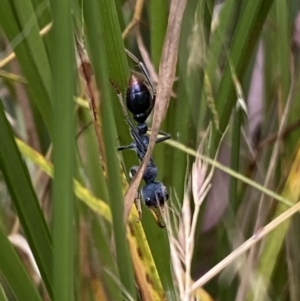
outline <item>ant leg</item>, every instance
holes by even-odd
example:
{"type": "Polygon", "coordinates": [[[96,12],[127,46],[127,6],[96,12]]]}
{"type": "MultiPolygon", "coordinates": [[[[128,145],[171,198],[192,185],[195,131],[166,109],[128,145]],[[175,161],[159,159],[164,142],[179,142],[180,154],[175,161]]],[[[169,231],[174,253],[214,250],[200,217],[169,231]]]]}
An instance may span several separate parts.
{"type": "Polygon", "coordinates": [[[125,49],[126,54],[137,64],[144,74],[146,78],[152,89],[153,93],[153,97],[155,100],[156,94],[156,90],[153,81],[151,79],[147,69],[143,62],[142,62],[132,53],[129,50],[125,49]]]}
{"type": "MultiPolygon", "coordinates": [[[[163,131],[159,131],[159,134],[163,136],[164,137],[160,137],[156,139],[156,143],[159,143],[165,141],[169,139],[171,139],[171,135],[170,134],[163,131]]],[[[150,131],[151,131],[151,128],[147,129],[150,131]]]]}
{"type": "Polygon", "coordinates": [[[154,217],[157,224],[160,228],[165,228],[166,226],[165,219],[164,221],[163,214],[163,208],[157,207],[148,208],[150,209],[150,211],[154,217]]]}
{"type": "Polygon", "coordinates": [[[159,143],[165,141],[169,139],[171,139],[171,135],[170,134],[163,131],[159,131],[159,134],[163,136],[164,137],[160,137],[156,139],[156,143],[159,143]]]}
{"type": "Polygon", "coordinates": [[[117,149],[117,151],[121,151],[129,149],[133,150],[132,149],[134,150],[136,147],[135,143],[132,143],[132,144],[124,146],[119,146],[117,149]]]}

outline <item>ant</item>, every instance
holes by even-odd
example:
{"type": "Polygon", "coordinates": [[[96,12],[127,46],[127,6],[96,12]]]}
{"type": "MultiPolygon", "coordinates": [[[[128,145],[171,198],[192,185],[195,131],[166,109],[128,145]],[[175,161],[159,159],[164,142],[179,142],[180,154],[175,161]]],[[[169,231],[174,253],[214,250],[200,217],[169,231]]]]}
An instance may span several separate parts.
{"type": "MultiPolygon", "coordinates": [[[[126,120],[130,128],[131,135],[134,141],[129,145],[117,147],[119,152],[128,149],[135,150],[140,162],[144,159],[149,145],[149,135],[147,135],[148,128],[146,121],[154,106],[156,97],[156,90],[148,72],[143,62],[142,62],[130,52],[125,49],[126,53],[138,66],[143,73],[152,91],[152,96],[145,83],[134,75],[130,75],[129,84],[126,93],[126,104],[127,108],[125,107],[122,94],[117,87],[113,83],[126,120]],[[131,112],[135,121],[137,122],[136,127],[128,114],[127,109],[131,112]]],[[[140,194],[146,206],[154,211],[158,225],[161,227],[165,227],[165,222],[161,220],[160,209],[164,206],[165,202],[170,198],[166,188],[163,183],[155,180],[158,174],[158,169],[151,157],[146,167],[142,178],[144,179],[145,185],[141,190],[140,194]]],[[[156,144],[171,138],[170,134],[162,132],[159,133],[164,136],[157,139],[156,144]]],[[[133,166],[130,170],[130,177],[133,178],[137,172],[139,166],[133,166]]],[[[142,212],[138,209],[140,216],[142,212]]]]}

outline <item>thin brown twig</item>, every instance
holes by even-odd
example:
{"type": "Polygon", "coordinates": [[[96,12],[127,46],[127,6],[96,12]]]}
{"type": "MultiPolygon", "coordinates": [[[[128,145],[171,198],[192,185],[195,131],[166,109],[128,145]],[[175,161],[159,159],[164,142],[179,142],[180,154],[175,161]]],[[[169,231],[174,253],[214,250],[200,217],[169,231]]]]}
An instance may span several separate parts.
{"type": "Polygon", "coordinates": [[[142,59],[147,68],[148,71],[152,80],[157,84],[158,80],[158,76],[153,65],[151,61],[150,56],[144,44],[139,28],[137,28],[137,32],[136,36],[137,40],[137,44],[142,57],[142,59]]]}
{"type": "Polygon", "coordinates": [[[271,135],[259,143],[258,147],[256,148],[260,149],[266,146],[267,145],[272,143],[279,139],[282,139],[289,135],[292,131],[300,127],[300,120],[297,120],[297,121],[290,125],[285,128],[281,134],[277,133],[271,135]]]}
{"type": "Polygon", "coordinates": [[[260,142],[256,148],[252,153],[252,158],[249,164],[247,173],[249,178],[252,173],[254,169],[257,165],[257,161],[259,157],[261,150],[268,145],[277,141],[277,140],[281,140],[284,139],[295,130],[299,128],[300,128],[300,120],[297,120],[297,121],[293,123],[285,128],[281,135],[280,136],[278,132],[273,134],[272,134],[260,142]]]}
{"type": "Polygon", "coordinates": [[[138,25],[141,19],[142,11],[144,4],[144,0],[137,0],[136,3],[134,11],[134,13],[133,17],[131,21],[125,29],[122,34],[122,38],[125,39],[130,32],[134,27],[138,25]]]}
{"type": "MultiPolygon", "coordinates": [[[[148,70],[151,78],[156,85],[157,85],[158,81],[158,76],[153,64],[150,58],[150,56],[145,46],[140,32],[139,28],[138,26],[136,35],[137,39],[137,44],[142,57],[142,59],[148,70]]],[[[174,91],[172,89],[171,95],[174,99],[175,98],[177,97],[174,91]]],[[[178,78],[174,79],[177,80],[177,79],[178,78]]]]}

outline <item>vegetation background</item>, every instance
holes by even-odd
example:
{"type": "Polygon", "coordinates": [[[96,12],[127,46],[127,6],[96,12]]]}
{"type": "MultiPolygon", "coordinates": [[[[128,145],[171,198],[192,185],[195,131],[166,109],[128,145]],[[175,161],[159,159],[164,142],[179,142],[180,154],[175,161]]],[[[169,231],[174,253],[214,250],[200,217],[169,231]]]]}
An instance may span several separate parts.
{"type": "Polygon", "coordinates": [[[53,1],[37,0],[2,0],[0,12],[0,207],[0,300],[231,300],[300,300],[300,240],[299,231],[300,161],[299,138],[300,85],[299,68],[300,40],[300,1],[230,0],[222,1],[206,0],[127,0],[53,1]],[[122,198],[128,187],[127,172],[131,166],[138,163],[134,152],[117,153],[116,146],[130,144],[131,138],[111,80],[125,93],[131,69],[139,71],[131,60],[127,60],[124,46],[143,61],[157,87],[157,101],[152,123],[153,139],[159,127],[172,135],[172,139],[155,147],[153,157],[159,169],[159,178],[168,188],[171,197],[163,211],[167,226],[164,230],[157,226],[151,213],[144,205],[141,223],[134,206],[126,224],[123,223],[124,208],[128,210],[131,197],[122,198]],[[84,77],[82,71],[85,64],[93,70],[93,77],[84,77]]]}

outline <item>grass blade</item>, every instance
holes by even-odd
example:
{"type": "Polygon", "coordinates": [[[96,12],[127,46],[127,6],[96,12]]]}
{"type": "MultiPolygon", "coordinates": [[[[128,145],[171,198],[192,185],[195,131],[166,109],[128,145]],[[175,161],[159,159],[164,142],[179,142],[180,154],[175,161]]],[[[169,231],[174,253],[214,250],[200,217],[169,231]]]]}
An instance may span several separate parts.
{"type": "Polygon", "coordinates": [[[123,87],[124,83],[124,71],[118,75],[114,73],[121,68],[125,64],[117,64],[122,57],[126,58],[123,46],[118,47],[121,41],[122,46],[121,34],[115,11],[114,2],[110,1],[102,0],[100,4],[94,1],[85,4],[84,13],[86,17],[87,35],[91,56],[91,60],[94,70],[98,87],[101,93],[101,102],[100,113],[102,126],[104,130],[103,133],[106,160],[108,183],[108,191],[113,220],[114,240],[120,279],[127,293],[134,298],[136,294],[134,286],[134,281],[132,264],[126,239],[125,225],[123,215],[124,206],[120,173],[117,156],[115,138],[116,134],[112,111],[112,89],[109,80],[109,76],[113,76],[113,81],[119,86],[123,79],[123,87]],[[116,30],[119,34],[120,41],[117,41],[118,34],[114,35],[116,30]],[[99,43],[99,35],[104,43],[99,43]],[[121,47],[122,54],[118,55],[121,47]]]}
{"type": "Polygon", "coordinates": [[[74,103],[73,99],[75,83],[74,78],[74,61],[75,63],[72,24],[71,1],[58,1],[52,1],[53,25],[51,45],[51,59],[53,74],[53,92],[52,96],[53,108],[53,154],[54,170],[53,193],[53,272],[54,300],[57,301],[73,300],[74,296],[73,286],[74,276],[73,270],[74,260],[74,216],[73,212],[74,204],[73,181],[75,158],[75,148],[74,139],[75,135],[74,126],[74,103]]]}
{"type": "MultiPolygon", "coordinates": [[[[230,49],[230,61],[226,66],[217,93],[216,100],[217,110],[221,117],[220,120],[220,131],[223,132],[228,124],[229,119],[231,115],[230,113],[236,102],[236,98],[234,94],[234,88],[232,80],[232,71],[231,63],[235,70],[238,78],[242,78],[246,67],[249,62],[252,53],[258,39],[263,25],[272,3],[272,1],[247,1],[240,15],[239,21],[237,25],[230,49]]],[[[221,135],[215,135],[214,144],[214,150],[217,149],[221,135]]]]}
{"type": "Polygon", "coordinates": [[[49,132],[51,128],[52,109],[50,100],[51,78],[50,68],[42,38],[39,33],[36,17],[30,1],[28,0],[16,3],[20,1],[10,1],[4,0],[1,4],[0,17],[0,21],[5,33],[13,48],[24,75],[28,84],[28,91],[30,95],[30,99],[34,102],[43,118],[43,121],[46,125],[49,132]]]}
{"type": "MultiPolygon", "coordinates": [[[[8,239],[4,234],[0,228],[0,247],[1,251],[0,262],[0,269],[6,279],[17,299],[17,300],[28,301],[41,301],[42,299],[39,294],[36,288],[29,277],[19,257],[16,253],[8,239]]],[[[0,294],[0,300],[1,298],[1,292],[0,294]]]]}
{"type": "Polygon", "coordinates": [[[3,107],[1,104],[0,113],[0,128],[1,126],[0,137],[1,142],[0,151],[0,167],[3,174],[21,223],[23,229],[36,261],[50,297],[52,293],[52,285],[51,281],[52,275],[52,248],[51,237],[43,215],[40,208],[34,189],[33,189],[28,171],[21,157],[17,147],[15,141],[12,131],[4,114],[3,107]]]}

